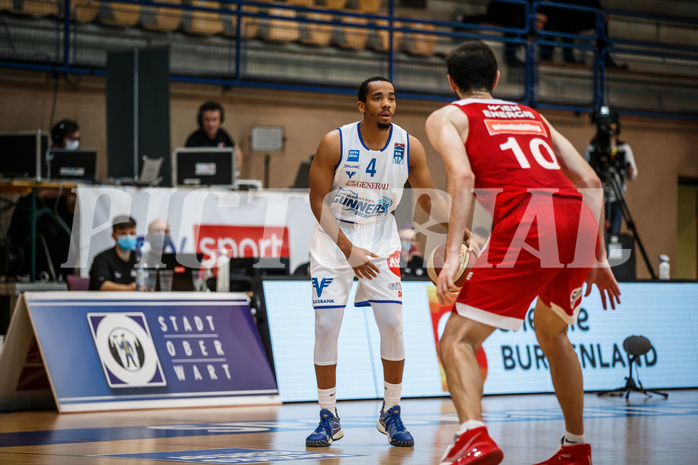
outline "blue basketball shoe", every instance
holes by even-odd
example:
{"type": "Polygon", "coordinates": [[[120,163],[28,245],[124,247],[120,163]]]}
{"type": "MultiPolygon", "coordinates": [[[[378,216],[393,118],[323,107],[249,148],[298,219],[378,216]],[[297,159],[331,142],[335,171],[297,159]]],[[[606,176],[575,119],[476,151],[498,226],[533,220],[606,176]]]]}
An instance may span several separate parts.
{"type": "Polygon", "coordinates": [[[401,410],[399,405],[397,405],[384,412],[381,408],[381,413],[377,424],[377,428],[381,433],[386,434],[391,445],[399,447],[414,447],[414,440],[412,436],[405,427],[401,419],[400,414],[401,410]]]}
{"type": "Polygon", "coordinates": [[[306,440],[306,447],[327,447],[334,441],[341,439],[343,436],[343,431],[340,424],[340,419],[327,409],[322,409],[320,412],[320,423],[313,433],[308,436],[306,440]]]}

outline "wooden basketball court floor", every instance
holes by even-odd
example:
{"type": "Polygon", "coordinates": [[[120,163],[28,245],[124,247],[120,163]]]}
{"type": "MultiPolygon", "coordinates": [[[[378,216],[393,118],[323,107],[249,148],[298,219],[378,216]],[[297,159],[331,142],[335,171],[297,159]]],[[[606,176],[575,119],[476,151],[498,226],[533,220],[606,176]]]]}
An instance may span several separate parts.
{"type": "MultiPolygon", "coordinates": [[[[301,465],[437,465],[458,426],[453,406],[449,398],[424,399],[402,399],[403,419],[415,438],[415,448],[393,448],[375,427],[380,401],[344,401],[337,405],[345,436],[328,448],[306,448],[303,441],[318,423],[318,408],[316,403],[285,404],[281,406],[175,409],[59,414],[55,411],[0,413],[0,464],[103,465],[137,465],[175,463],[238,464],[259,463],[301,465]]],[[[598,397],[588,393],[585,398],[585,422],[587,438],[592,445],[594,465],[685,465],[698,463],[698,443],[696,436],[698,421],[698,390],[671,390],[667,400],[657,396],[648,399],[641,393],[632,393],[630,399],[598,397]]],[[[564,430],[559,407],[553,394],[537,395],[487,396],[483,401],[490,433],[506,453],[503,464],[535,464],[551,456],[564,430]]]]}

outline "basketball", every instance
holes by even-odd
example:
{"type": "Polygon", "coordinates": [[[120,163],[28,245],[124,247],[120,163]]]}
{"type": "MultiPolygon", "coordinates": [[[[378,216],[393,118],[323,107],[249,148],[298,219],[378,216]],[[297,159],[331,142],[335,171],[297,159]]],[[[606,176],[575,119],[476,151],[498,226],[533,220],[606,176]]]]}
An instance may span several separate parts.
{"type": "MultiPolygon", "coordinates": [[[[446,244],[444,243],[435,248],[429,256],[426,265],[428,275],[432,282],[436,283],[439,274],[442,268],[445,258],[446,244]]],[[[469,251],[466,245],[462,243],[460,250],[459,259],[460,257],[460,265],[454,276],[454,284],[459,287],[462,286],[466,279],[467,275],[466,273],[469,261],[469,251]]]]}

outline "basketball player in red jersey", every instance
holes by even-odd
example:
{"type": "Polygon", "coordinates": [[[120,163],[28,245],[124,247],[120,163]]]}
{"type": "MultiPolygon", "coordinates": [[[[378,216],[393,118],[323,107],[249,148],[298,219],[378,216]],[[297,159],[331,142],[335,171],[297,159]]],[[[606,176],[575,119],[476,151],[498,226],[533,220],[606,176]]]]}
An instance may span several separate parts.
{"type": "Polygon", "coordinates": [[[568,141],[534,110],[526,106],[491,98],[499,77],[496,60],[490,48],[482,42],[470,40],[449,54],[447,61],[449,83],[459,100],[432,113],[425,125],[431,143],[442,156],[448,176],[448,193],[452,199],[445,263],[436,283],[438,299],[443,303],[458,293],[455,306],[439,343],[439,355],[446,372],[449,389],[461,423],[455,442],[446,451],[441,465],[494,465],[501,462],[504,454],[489,436],[482,417],[481,402],[483,382],[474,353],[495,329],[519,330],[532,299],[538,297],[534,312],[534,323],[537,339],[549,362],[554,388],[564,416],[566,429],[560,449],[553,457],[539,465],[591,465],[591,449],[585,440],[583,425],[583,383],[581,367],[567,335],[567,326],[575,322],[580,307],[583,283],[587,282],[586,296],[595,282],[600,292],[603,305],[620,303],[620,291],[608,265],[603,238],[603,195],[601,183],[595,173],[568,141]],[[474,191],[479,199],[493,214],[493,232],[463,287],[454,287],[453,276],[458,267],[458,252],[473,205],[474,191]]]}

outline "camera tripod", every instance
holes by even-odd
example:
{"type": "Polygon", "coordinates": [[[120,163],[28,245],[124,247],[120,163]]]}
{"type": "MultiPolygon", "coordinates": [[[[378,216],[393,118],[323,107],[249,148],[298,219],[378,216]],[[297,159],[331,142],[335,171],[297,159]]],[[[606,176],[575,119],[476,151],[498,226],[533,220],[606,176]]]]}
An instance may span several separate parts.
{"type": "MultiPolygon", "coordinates": [[[[617,180],[615,170],[613,169],[609,171],[609,175],[605,177],[605,181],[602,177],[602,181],[607,182],[613,191],[617,200],[621,206],[623,217],[627,226],[631,230],[639,248],[651,277],[653,280],[657,279],[637,230],[629,209],[625,201],[622,190],[617,180]]],[[[610,202],[606,202],[606,212],[610,211],[610,202]]],[[[608,245],[608,237],[606,242],[608,245]]]]}

